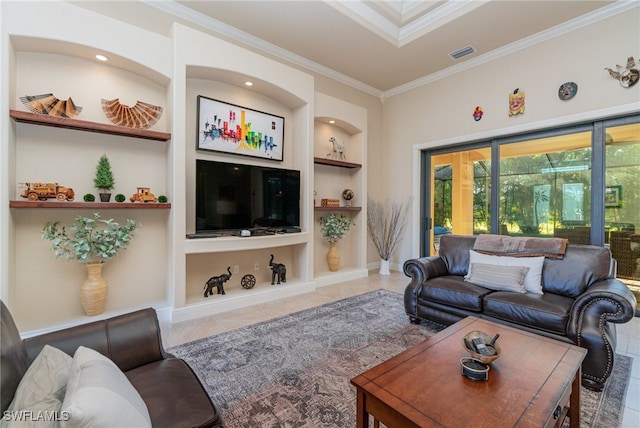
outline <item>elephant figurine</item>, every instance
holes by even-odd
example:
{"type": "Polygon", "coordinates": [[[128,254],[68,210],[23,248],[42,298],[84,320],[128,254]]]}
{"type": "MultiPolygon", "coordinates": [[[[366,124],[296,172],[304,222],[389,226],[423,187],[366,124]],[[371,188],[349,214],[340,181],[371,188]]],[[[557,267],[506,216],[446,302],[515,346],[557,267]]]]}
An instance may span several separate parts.
{"type": "Polygon", "coordinates": [[[286,283],[286,266],[281,263],[273,263],[274,257],[271,253],[271,258],[269,263],[269,267],[272,271],[272,280],[271,284],[274,285],[277,275],[277,284],[281,284],[281,282],[286,283]]]}
{"type": "Polygon", "coordinates": [[[231,271],[230,266],[227,268],[228,274],[223,274],[218,276],[214,276],[209,279],[205,284],[204,288],[205,288],[204,296],[206,299],[209,295],[213,295],[213,287],[215,286],[217,289],[217,293],[222,295],[226,294],[224,290],[224,283],[230,279],[232,275],[231,271]]]}

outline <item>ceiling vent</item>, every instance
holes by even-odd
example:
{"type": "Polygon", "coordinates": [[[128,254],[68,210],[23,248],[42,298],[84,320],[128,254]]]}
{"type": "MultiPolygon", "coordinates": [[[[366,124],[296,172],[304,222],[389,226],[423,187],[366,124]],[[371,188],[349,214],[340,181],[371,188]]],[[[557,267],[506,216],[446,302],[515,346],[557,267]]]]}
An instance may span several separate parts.
{"type": "Polygon", "coordinates": [[[475,48],[470,45],[469,45],[453,52],[449,53],[449,56],[455,60],[456,60],[462,57],[476,52],[475,48]]]}

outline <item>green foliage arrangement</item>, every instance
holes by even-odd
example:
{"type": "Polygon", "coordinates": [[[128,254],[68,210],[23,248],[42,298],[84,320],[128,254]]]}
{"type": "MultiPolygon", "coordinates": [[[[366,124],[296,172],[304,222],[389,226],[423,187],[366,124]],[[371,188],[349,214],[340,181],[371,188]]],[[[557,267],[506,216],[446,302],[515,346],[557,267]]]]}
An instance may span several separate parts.
{"type": "Polygon", "coordinates": [[[121,203],[125,201],[126,200],[126,196],[122,194],[117,194],[114,199],[116,200],[114,201],[121,203]]]}
{"type": "Polygon", "coordinates": [[[86,202],[94,202],[95,200],[95,196],[93,194],[89,193],[88,193],[83,196],[83,200],[86,202]]]}
{"type": "Polygon", "coordinates": [[[352,220],[341,214],[340,216],[333,213],[326,218],[320,217],[320,227],[323,239],[329,242],[336,242],[343,238],[344,236],[355,223],[352,220]]]}
{"type": "Polygon", "coordinates": [[[94,187],[105,192],[106,192],[114,188],[115,183],[113,175],[111,169],[110,162],[105,153],[100,158],[98,163],[96,167],[96,174],[94,180],[94,187]]]}
{"type": "Polygon", "coordinates": [[[52,241],[51,249],[57,258],[66,257],[67,261],[74,259],[82,264],[94,264],[103,263],[109,259],[115,258],[120,249],[125,249],[130,243],[137,225],[135,221],[128,219],[123,227],[113,220],[107,220],[101,219],[99,213],[94,213],[94,218],[77,216],[74,223],[69,226],[58,227],[59,222],[49,223],[42,229],[42,239],[52,241]]]}
{"type": "Polygon", "coordinates": [[[158,197],[158,202],[161,203],[167,203],[168,199],[165,195],[161,195],[159,196],[158,197]]]}

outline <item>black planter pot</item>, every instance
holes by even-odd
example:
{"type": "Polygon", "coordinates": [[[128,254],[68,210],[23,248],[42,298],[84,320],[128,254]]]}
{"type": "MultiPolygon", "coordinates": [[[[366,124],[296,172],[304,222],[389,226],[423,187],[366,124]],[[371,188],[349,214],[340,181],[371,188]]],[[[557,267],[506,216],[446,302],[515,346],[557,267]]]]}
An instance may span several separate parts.
{"type": "Polygon", "coordinates": [[[99,195],[101,202],[109,202],[111,197],[111,193],[99,193],[99,195]]]}

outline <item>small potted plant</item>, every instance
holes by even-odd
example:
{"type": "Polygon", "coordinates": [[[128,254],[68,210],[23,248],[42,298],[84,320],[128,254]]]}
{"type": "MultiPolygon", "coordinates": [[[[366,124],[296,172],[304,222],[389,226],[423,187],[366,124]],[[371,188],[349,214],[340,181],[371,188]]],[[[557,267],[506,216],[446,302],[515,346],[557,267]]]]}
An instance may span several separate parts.
{"type": "Polygon", "coordinates": [[[101,191],[99,195],[102,202],[109,202],[111,195],[110,190],[114,188],[115,182],[111,169],[110,162],[105,153],[100,158],[96,168],[96,174],[94,180],[94,186],[101,191]]]}
{"type": "Polygon", "coordinates": [[[381,262],[379,273],[383,275],[390,275],[389,264],[391,256],[398,244],[401,242],[406,224],[405,219],[406,213],[408,209],[410,201],[399,203],[386,201],[381,203],[368,198],[367,207],[367,222],[368,234],[380,256],[381,262]]]}
{"type": "Polygon", "coordinates": [[[330,271],[334,272],[338,270],[340,258],[336,243],[344,237],[344,236],[355,223],[349,218],[342,214],[339,216],[333,213],[325,218],[323,217],[320,218],[320,228],[323,239],[329,242],[330,248],[327,257],[330,271]]]}
{"type": "Polygon", "coordinates": [[[59,222],[45,224],[41,238],[52,241],[51,250],[57,258],[66,257],[67,261],[74,260],[87,266],[88,276],[81,286],[81,301],[86,314],[90,316],[97,315],[104,311],[108,289],[108,285],[101,274],[103,264],[108,260],[116,257],[120,249],[126,249],[132,240],[137,225],[135,221],[127,219],[126,224],[121,225],[111,219],[103,220],[97,212],[93,217],[77,216],[72,225],[59,227],[59,222]]]}

